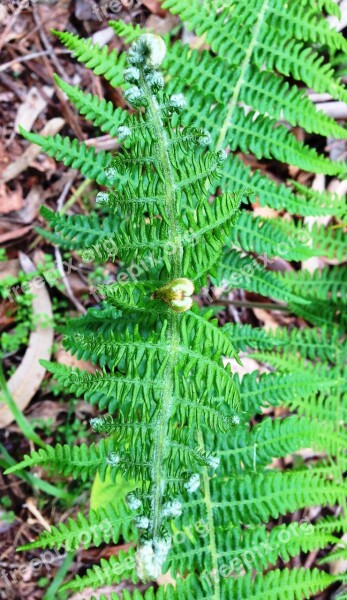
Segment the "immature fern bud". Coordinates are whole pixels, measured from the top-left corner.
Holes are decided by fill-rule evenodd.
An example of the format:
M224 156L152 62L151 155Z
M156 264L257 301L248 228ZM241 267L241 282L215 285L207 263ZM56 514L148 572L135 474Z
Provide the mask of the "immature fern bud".
M134 493L129 493L126 499L128 505L131 510L138 510L142 505L142 500Z
M171 518L175 518L179 517L182 513L182 506L181 502L177 500L173 500L168 502L164 504L162 514L164 517Z
M139 543L135 556L137 573L140 579L145 582L156 579L162 572L162 568L171 546L171 542L170 538L156 538L152 540L145 540Z
M212 140L211 135L208 131L202 129L201 131L201 135L199 136L197 141L200 146L206 146L210 144Z
M112 415L108 414L101 416L90 419L90 423L91 427L95 433L103 433L106 435L110 435L114 430L114 421Z
M192 475L191 476L188 481L184 484L184 486L188 492L189 493L193 493L199 488L200 484L200 479L199 474L196 473Z
M158 71L153 70L155 71L150 71L146 76L146 81L150 88L154 91L158 91L158 90L163 88L164 86L164 78L162 74Z
M96 203L100 205L102 205L107 204L107 203L109 200L109 193L104 191L102 191L98 193L96 197Z
M133 65L141 65L146 66L152 69L157 69L162 63L166 54L166 47L165 43L161 37L157 35L148 33L140 36L133 44L129 52L129 62Z
M178 110L182 109L186 107L186 100L183 94L181 93L171 95L169 105L172 108L178 109Z
M207 459L208 466L212 469L215 470L217 469L220 463L220 458L215 456L210 455Z
M129 103L135 107L139 107L145 105L146 103L146 98L144 92L137 86L133 86L125 91L124 93L124 97Z
M107 464L111 466L117 466L119 463L121 459L121 457L116 452L112 451L108 454L106 461Z
M130 136L131 136L131 130L129 127L125 126L120 126L118 129L117 134L119 138L119 139L123 140Z
M124 78L128 83L137 84L140 78L140 72L138 68L136 67L128 67L124 72Z
M134 523L137 528L142 529L148 529L150 524L150 520L146 516L142 515L141 516L137 516L134 520Z
M178 278L173 280L164 286L160 288L154 293L154 297L162 300L168 304L176 312L185 312L191 308L193 304L192 296L194 292L194 286L193 282L186 278Z

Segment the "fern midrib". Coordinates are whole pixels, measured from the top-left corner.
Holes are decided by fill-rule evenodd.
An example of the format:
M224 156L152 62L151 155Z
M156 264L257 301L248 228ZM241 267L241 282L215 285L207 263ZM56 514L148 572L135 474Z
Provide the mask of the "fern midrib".
M235 86L234 91L228 105L227 115L221 129L217 143L216 150L221 150L225 142L226 136L232 120L234 111L238 102L241 90L251 59L253 52L258 41L258 39L268 6L270 0L265 0L254 28L253 36L245 55L242 64L239 78Z
M166 460L167 449L170 438L170 419L174 402L174 372L179 359L180 339L180 315L174 311L170 311L168 315L168 322L166 350L169 358L163 376L165 383L162 395L162 399L157 420L158 428L157 435L154 436L154 443L151 476L150 491L152 495L151 504L151 532L153 539L159 538L162 521L162 507L167 479L165 468L167 469ZM156 154L163 174L164 184L165 203L169 235L173 250L172 257L172 279L180 278L182 272L183 252L182 239L177 212L177 205L175 179L168 150L170 143L165 131L160 112L160 108L156 99L152 94L141 69L141 82L147 99L149 116L154 129L156 140Z

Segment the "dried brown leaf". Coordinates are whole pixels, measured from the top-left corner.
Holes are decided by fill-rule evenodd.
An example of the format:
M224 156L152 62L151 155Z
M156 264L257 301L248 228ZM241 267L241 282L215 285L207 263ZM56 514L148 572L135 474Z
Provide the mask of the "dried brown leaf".
M0 182L8 182L16 177L30 165L41 152L41 148L35 144L30 144L29 146L19 158L8 166L4 171L0 180ZM48 121L44 127L40 132L41 135L46 136L58 134L65 122L63 118L58 117Z
M11 212L20 210L23 205L23 200L22 189L19 184L16 185L15 190L10 190L4 183L0 183L0 213L7 214Z
M30 335L28 346L20 365L7 383L9 391L13 399L21 411L24 410L38 390L45 375L45 369L39 364L40 359L50 360L54 333L52 325L47 324L47 320L51 321L53 316L50 298L47 290L41 278L40 283L35 277L30 283L30 288L33 295L32 306L33 323L36 325ZM7 405L0 405L0 427L7 427L13 420L13 416ZM36 268L28 256L22 255L22 267L25 272L35 271ZM40 323L39 320L45 319L45 324Z

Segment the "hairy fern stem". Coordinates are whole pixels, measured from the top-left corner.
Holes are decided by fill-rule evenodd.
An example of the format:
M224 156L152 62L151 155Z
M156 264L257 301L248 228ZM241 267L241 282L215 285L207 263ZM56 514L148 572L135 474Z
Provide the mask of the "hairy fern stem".
M174 397L174 371L177 364L180 341L180 315L170 309L168 316L167 341L167 349L168 361L164 373L164 388L162 394L162 399L154 417L159 429L155 432L153 454L152 479L150 483L149 493L151 501L150 526L150 538L155 539L160 537L163 519L162 514L163 501L166 485L165 467L167 447L167 443L170 438L170 429L169 425ZM181 277L182 269L183 248L180 228L177 216L177 203L175 179L168 150L169 142L161 116L161 109L157 99L153 94L146 80L142 66L140 78L141 86L144 91L147 102L147 109L146 118L154 129L156 137L155 153L164 181L165 196L164 205L168 222L169 242L168 247L172 249L172 280Z
M159 409L158 424L158 430L155 434L154 445L153 458L152 479L150 491L150 495L152 496L151 533L154 538L159 536L162 523L162 507L166 484L165 471L165 465L167 442L170 437L169 424L172 409L174 382L173 384L174 370L177 362L180 339L180 326L179 322L180 316L173 312L168 317L169 323L167 341L167 348L169 359L164 375L165 382L162 397L162 401Z

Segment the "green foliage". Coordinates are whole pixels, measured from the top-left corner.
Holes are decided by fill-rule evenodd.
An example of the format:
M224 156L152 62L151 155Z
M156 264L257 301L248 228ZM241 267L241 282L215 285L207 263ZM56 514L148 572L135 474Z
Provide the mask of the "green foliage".
M298 141L287 128L275 124L282 116L290 123L325 136L346 137L346 131L333 120L319 112L301 89L288 82L289 73L318 91L329 92L336 98L344 98L346 92L327 66L322 64L321 45L334 51L345 44L343 37L327 27L316 5L307 10L296 1L289 12L280 0L274 8L270 2L260 2L261 11L245 2L222 2L220 14L205 7L201 8L198 0L187 5L173 0L166 5L200 33L204 32L216 56L207 51L200 52L178 42L169 46L164 65L170 76L167 87L169 93L174 92L176 78L179 73L187 100L187 110L182 117L182 124L194 123L208 129L218 149L229 143L231 148L255 153L259 158L270 157L313 171L345 174L345 167L329 161ZM232 240L245 251L298 260L324 253L333 259L344 257L343 240L339 231L314 228L310 234L310 244L300 243L305 231L300 223L295 227L288 223L285 228L265 219L255 219L244 211L242 219L234 230ZM335 195L318 193L294 182L295 193L290 187L276 184L258 171L252 173L235 154L223 165L223 189L249 188L255 193L261 204L304 216L329 214L344 217L346 213L344 200ZM58 32L59 39L83 62L97 74L101 74L114 86L130 87L122 78L126 55L107 50L71 34ZM79 167L85 175L107 185L104 171L112 156L101 152L95 162L94 150L57 136L53 138L34 138L44 149L69 164ZM79 111L93 121L103 131L117 137L119 125L127 123L127 113L121 109L113 109L111 104L56 79ZM139 26L134 27L113 21L114 30L130 42L144 33ZM268 278L266 273L258 272L259 289L266 293ZM113 195L109 203L114 208L124 196L120 192ZM247 27L241 39L238 33L240 19L246 19ZM282 47L276 49L271 41L279 30ZM222 22L231 10L233 15L224 31ZM252 111L246 114L239 104L251 107ZM225 52L230 40L234 40L232 51ZM151 195L148 207L159 201ZM291 303L292 310L299 312L295 303ZM145 188L141 193L141 202L146 194ZM51 234L51 242L60 241ZM271 67L276 64L276 76ZM283 289L283 298L285 302L287 295ZM317 45L312 51L312 41Z
M100 566L96 565L92 569L88 569L86 573L83 577L78 576L71 582L62 586L61 591L68 590L72 592L82 591L87 588L91 588L95 589L102 586L111 585L118 583L123 579L132 579L135 584L138 580L134 575L134 565L135 567L134 550L128 552L120 551L117 557L113 556L109 560L101 559Z
M91 94L85 94L76 86L72 86L65 82L57 76L55 76L55 81L62 91L64 91L68 98L76 107L88 120L92 120L97 127L115 137L117 137L118 128L127 120L128 113L120 108L115 109L112 103L102 99L101 102L98 97Z
M340 579L319 569L267 569L304 552L315 551L336 543L345 523L342 519L318 519L313 523L287 524L286 516L310 506L345 507L346 487L344 482L346 437L342 424L346 417L345 346L342 311L345 298L344 269L332 268L310 276L279 275L266 269L269 256L298 262L324 253L332 260L344 258L343 228L307 228L301 217L331 214L338 219L345 215L345 205L337 196L316 193L294 182L279 185L266 176L245 166L234 150L288 163L309 171L341 176L347 171L343 162L336 163L299 141L279 119L325 136L347 137L345 129L317 110L295 81L345 101L347 93L323 56L323 46L331 51L344 50L344 38L329 28L319 11L336 12L336 4L330 0L317 2L217 1L214 11L199 1L165 0L163 6L178 14L188 27L206 38L207 49L200 53L177 42L170 44L165 58L161 38L143 34L141 27L112 23L117 33L133 43L123 81L127 55L96 46L69 33L57 33L61 41L88 67L125 91L124 96L133 111L127 112L56 79L77 109L103 131L119 139L121 149L113 156L60 136L45 138L32 133L24 135L49 153L105 187L96 197L103 215L63 215L41 210L53 231L43 233L49 241L78 250L85 262L120 259L123 265L139 265L137 281L126 277L98 287L104 305L66 323L64 345L76 357L92 361L94 373L45 363L61 387L106 412L90 421L95 433L105 438L91 445L46 447L28 456L8 472L39 465L85 481L96 474L117 492L120 479L133 488L125 503L122 498L53 528L25 548L64 546L69 550L123 540L137 543L134 552L114 557L68 583L65 589L81 591L87 586L110 585L124 579L150 581L168 569L178 585L122 592L122 600L229 598L261 600L308 598ZM321 328L271 332L230 324L220 328L212 313L194 306L192 297L211 277L214 286L237 287L284 302L313 323L325 323ZM285 473L275 468L272 461L310 447L320 451L323 460L309 467L298 457ZM239 377L232 374L239 352L250 349L265 369ZM260 204L296 215L298 219L263 219L246 210L253 193ZM272 420L260 416L268 406L281 407L283 416ZM175 88L179 73L188 106ZM163 62L168 81L166 88L158 66Z
M37 548L64 548L67 552L78 549L81 546L88 549L91 545L98 546L104 542L108 543L112 540L113 544L118 542L120 536L126 540L133 539L137 536L132 523L135 514L131 514L127 506L118 504L117 509L112 505L102 508L97 511L91 510L87 518L80 512L75 520L69 519L67 524L61 523L56 527L51 527L51 531L44 531L39 537L37 541L19 548L21 550Z
M31 142L40 146L48 155L56 157L58 160L62 160L65 165L80 170L82 174L89 178L94 179L100 184L104 184L108 181L103 171L112 157L103 151L97 153L93 147L87 147L85 143L80 143L75 139L72 140L67 137L63 137L59 134L52 136L43 137L38 134L27 132L21 128L22 135Z
M61 445L59 444L54 447L49 446L36 452L32 452L30 456L26 455L21 463L7 470L9 474L25 468L41 465L52 472L61 473L66 476L71 475L76 479L80 477L84 481L91 479L99 469L101 474L105 474L107 467L106 459L108 455L113 449L113 444L103 439L100 444L87 446L84 444L77 446Z

